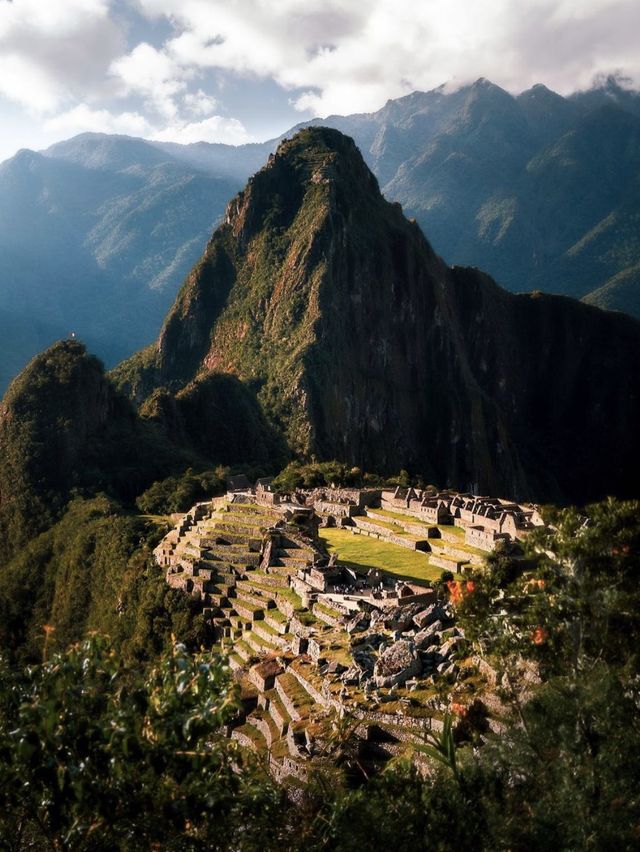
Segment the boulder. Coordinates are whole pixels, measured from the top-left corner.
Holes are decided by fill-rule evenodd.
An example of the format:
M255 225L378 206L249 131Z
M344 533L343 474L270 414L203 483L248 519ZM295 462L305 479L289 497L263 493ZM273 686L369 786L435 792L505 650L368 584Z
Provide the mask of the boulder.
M389 688L403 683L410 678L420 675L422 668L421 659L413 643L402 638L383 650L376 663L374 670L374 679L377 686Z
M360 684L360 678L361 672L359 668L355 666L353 666L343 673L340 678L341 682L346 686L352 686Z
M445 608L438 604L432 604L414 615L413 622L418 629L421 630L437 621L444 622L450 620L450 615Z
M373 672L376 661L373 653L366 646L362 646L352 651L355 667L362 672L369 673Z
M380 633L370 633L363 637L362 636L360 641L362 641L368 646L377 650L382 645L386 644L390 638L384 634Z
M446 641L440 648L440 653L443 658L447 658L453 656L461 651L465 648L466 644L465 640L459 636L453 636Z
M395 607L384 613L383 624L388 630L404 632L412 628L413 618L421 608L421 604L402 607L402 606Z
M438 633L442 627L441 621L436 621L418 632L413 638L413 640L417 648L421 649L426 648L432 644L434 640L434 636Z
M357 613L346 625L346 630L348 634L363 632L370 628L370 617L364 613Z

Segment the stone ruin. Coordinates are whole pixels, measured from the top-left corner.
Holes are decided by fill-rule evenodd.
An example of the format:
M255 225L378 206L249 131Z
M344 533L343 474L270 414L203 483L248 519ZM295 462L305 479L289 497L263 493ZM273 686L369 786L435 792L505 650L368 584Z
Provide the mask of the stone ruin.
M240 684L243 710L228 733L244 746L268 755L270 770L280 780L305 778L309 760L322 754L336 717L347 715L357 721L362 762L372 770L424 737L424 730L439 730L449 701L441 697L446 691L472 696L477 666L451 607L428 585L395 577L382 571L357 572L325 553L317 528L330 522L355 535L375 536L398 546L423 551L431 565L460 572L473 565L481 565L484 552L501 540L514 547L540 521L535 508L450 492L427 493L409 489L315 489L282 496L273 491L270 481L260 479L253 488L246 479L233 479L225 496L192 507L155 549L155 559L166 571L167 583L198 599ZM494 537L480 543L475 531L479 528Z

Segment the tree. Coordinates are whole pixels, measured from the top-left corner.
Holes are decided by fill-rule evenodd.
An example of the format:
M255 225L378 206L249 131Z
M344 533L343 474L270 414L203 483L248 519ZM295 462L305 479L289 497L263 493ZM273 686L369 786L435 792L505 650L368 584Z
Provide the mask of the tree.
M237 710L237 693L222 658L212 653L189 654L180 644L164 655L143 675L123 666L106 641L94 636L41 664L18 674L3 663L0 674L0 825L3 847L9 849L136 850L154 846L164 849L254 849L254 843L280 802L281 795L255 763L248 762L223 730Z

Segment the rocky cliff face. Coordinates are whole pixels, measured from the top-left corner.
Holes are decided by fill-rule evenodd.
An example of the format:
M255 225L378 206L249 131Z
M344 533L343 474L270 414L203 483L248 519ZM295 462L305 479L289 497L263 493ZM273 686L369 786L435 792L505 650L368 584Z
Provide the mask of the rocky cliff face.
M214 234L204 255L187 279L155 345L117 370L116 379L139 401L158 387L202 389L199 405L206 405L205 378L213 373L232 373L256 394L266 413L296 453L343 460L370 470L396 471L404 466L442 485L547 500L583 500L609 493L637 493L640 453L633 438L640 422L640 324L624 316L609 314L562 297L510 295L476 269L449 268L432 250L416 224L405 219L399 206L385 201L353 142L335 130L309 127L282 144L266 166L229 205L225 222Z

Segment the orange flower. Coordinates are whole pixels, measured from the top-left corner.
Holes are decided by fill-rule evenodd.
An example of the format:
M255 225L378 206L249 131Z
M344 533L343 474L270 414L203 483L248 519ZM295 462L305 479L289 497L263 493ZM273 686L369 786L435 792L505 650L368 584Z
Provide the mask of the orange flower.
M450 706L451 711L455 714L462 718L466 716L468 712L468 708L464 705L456 702L453 702Z
M531 641L536 645L541 645L545 643L548 637L548 632L539 626L531 633Z
M466 592L467 594L471 594L475 591L476 585L474 581L469 579L466 583Z
M462 599L463 595L462 588L462 584L458 581L451 580L447 582L447 587L449 591L451 600L452 602L458 604Z

